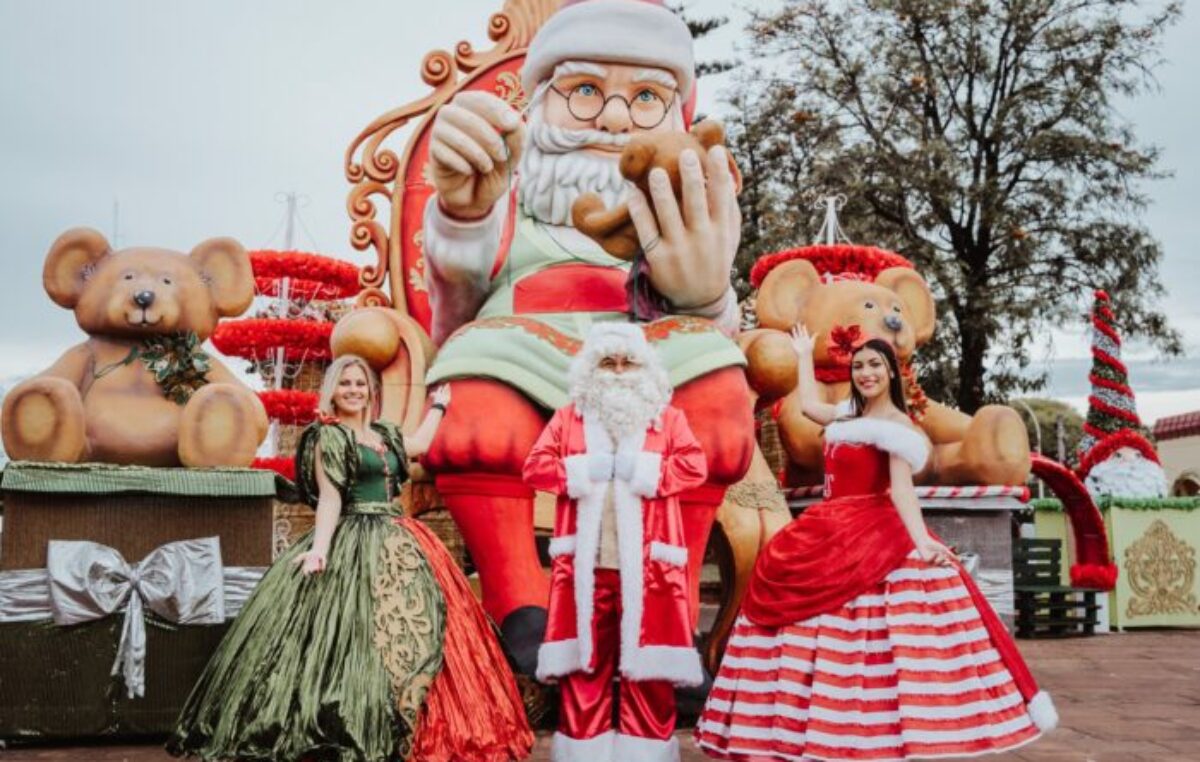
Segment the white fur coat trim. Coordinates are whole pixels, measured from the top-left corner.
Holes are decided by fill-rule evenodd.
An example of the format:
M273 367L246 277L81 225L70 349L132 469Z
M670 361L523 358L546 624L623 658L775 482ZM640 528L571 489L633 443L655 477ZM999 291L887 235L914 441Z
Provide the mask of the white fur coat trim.
M686 547L671 545L657 541L652 541L650 545L650 549L649 553L651 560L659 561L680 567L686 567L688 562L688 552Z
M576 535L568 535L566 536L552 537L549 542L548 555L552 559L565 555L574 555L576 547Z
M678 739L673 736L664 740L647 738L618 733L616 737L613 759L622 762L678 762L680 758L680 751Z
M875 418L859 417L835 421L825 428L825 439L827 443L843 443L866 444L900 457L909 463L914 473L919 472L926 464L930 449L925 437L912 428L896 422Z
M563 462L566 474L567 495L572 498L579 498L591 492L593 487L589 474L588 463L588 457L585 453L566 457Z
M636 457L632 477L629 482L629 486L636 495L647 498L655 497L658 493L661 476L662 457L661 453L645 452L639 452Z
M539 647L536 675L537 679L542 682L549 682L557 678L580 670L580 654L578 638L569 640L546 642Z
M562 733L555 733L552 740L551 759L555 762L613 762L619 758L614 755L614 748L616 733L611 730L589 739L575 739Z

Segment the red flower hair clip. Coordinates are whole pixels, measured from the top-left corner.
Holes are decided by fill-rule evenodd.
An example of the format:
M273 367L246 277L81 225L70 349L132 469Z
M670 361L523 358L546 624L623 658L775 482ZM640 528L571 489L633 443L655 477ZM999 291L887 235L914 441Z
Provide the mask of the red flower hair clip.
M340 418L335 415L326 414L318 408L314 410L315 414L316 420L325 425L332 425L340 423Z
M863 346L871 337L863 332L859 325L855 324L847 326L836 325L830 330L827 342L827 350L830 356L839 362L848 363L855 352Z

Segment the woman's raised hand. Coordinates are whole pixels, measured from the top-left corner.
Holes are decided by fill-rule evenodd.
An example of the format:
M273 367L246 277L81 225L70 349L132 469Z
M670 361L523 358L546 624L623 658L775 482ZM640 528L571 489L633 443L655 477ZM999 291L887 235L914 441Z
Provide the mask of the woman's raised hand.
M444 406L448 406L451 400L451 394L449 386L444 384L434 390L431 397L431 404L435 405L440 404Z
M790 333L793 348L797 354L803 356L806 354L810 355L813 353L815 345L815 337L809 334L804 324L798 323L793 328Z

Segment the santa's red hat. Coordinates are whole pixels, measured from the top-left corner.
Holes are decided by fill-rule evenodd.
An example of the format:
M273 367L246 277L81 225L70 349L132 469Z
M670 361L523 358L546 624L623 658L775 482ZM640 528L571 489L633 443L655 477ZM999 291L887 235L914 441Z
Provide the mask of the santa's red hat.
M1095 299L1092 315L1092 348L1093 362L1089 380L1092 386L1087 417L1079 447L1079 474L1084 477L1098 463L1103 462L1119 449L1129 447L1137 450L1146 458L1156 463L1161 463L1153 445L1145 435L1137 411L1134 393L1128 382L1128 370L1120 359L1121 340L1116 328L1115 316L1107 292L1099 290L1094 293Z
M681 100L686 104L694 98L695 66L692 36L685 22L665 6L662 0L565 0L560 9L550 17L535 35L528 48L521 74L525 92L532 93L539 84L551 77L556 66L566 61L585 60L649 66L667 69L675 76Z

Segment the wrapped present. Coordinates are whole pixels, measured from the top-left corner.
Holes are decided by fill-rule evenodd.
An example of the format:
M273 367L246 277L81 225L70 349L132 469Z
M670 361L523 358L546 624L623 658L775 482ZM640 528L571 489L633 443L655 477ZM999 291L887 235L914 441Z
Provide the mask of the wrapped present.
M162 734L169 731L196 678L271 560L273 474L245 469L158 469L114 466L13 463L5 471L0 484L6 513L0 541L0 739L21 740Z

